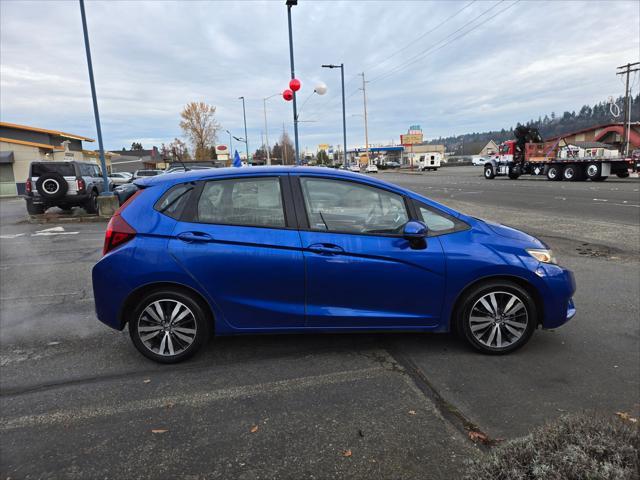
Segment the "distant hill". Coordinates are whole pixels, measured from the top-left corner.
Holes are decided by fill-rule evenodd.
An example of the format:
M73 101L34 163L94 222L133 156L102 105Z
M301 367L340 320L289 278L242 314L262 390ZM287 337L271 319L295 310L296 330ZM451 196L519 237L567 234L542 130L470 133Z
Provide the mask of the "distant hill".
M598 125L617 121L622 122L624 118L623 111L617 119L611 114L608 100L592 106L584 105L578 113L566 111L560 116L553 112L537 119L527 121L525 125L538 128L543 138L549 138L571 132ZM445 144L446 151L461 154L463 144L468 144L474 142L487 142L493 139L497 144L513 138L513 129L522 123L520 122L510 128L492 131L465 134L456 136L442 137L429 141L430 144ZM631 115L632 121L640 120L640 93L632 98ZM616 98L616 104L620 106L624 105L623 97Z

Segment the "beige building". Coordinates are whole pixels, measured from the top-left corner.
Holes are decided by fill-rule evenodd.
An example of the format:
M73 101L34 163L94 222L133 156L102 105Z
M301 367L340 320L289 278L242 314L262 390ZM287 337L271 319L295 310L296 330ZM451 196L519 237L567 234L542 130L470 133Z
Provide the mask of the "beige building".
M84 150L82 142L95 142L90 138L59 131L21 125L4 122L0 122L0 196L13 196L23 194L29 169L29 164L33 161L85 161L99 164L99 156L96 151ZM106 151L105 155L108 169L113 155Z

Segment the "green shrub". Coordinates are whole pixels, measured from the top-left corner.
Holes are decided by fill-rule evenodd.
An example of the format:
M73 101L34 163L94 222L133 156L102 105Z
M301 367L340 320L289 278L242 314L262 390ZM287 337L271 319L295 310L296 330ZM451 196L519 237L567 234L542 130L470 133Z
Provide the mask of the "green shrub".
M614 416L606 417L599 415L586 413L579 415L573 415L562 417L557 421L536 429L525 437L509 441L493 449L490 454L471 463L464 479L471 480L634 480L639 478L639 462L638 458L640 443L638 424Z

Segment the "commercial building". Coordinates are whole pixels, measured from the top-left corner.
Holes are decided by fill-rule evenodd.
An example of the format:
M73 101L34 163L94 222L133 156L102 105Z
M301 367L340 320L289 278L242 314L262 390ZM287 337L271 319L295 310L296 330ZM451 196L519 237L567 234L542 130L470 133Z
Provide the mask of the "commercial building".
M576 142L601 142L616 147L620 152L624 152L625 125L621 122L617 122L590 127L573 132L546 139L548 142L561 141L563 145L565 143L575 145ZM629 131L630 150L640 148L640 122L632 122Z
M23 194L31 161L87 161L99 164L98 152L90 150L84 150L82 142L95 142L90 138L65 132L4 122L0 122L0 196L13 196ZM108 168L112 153L105 154Z

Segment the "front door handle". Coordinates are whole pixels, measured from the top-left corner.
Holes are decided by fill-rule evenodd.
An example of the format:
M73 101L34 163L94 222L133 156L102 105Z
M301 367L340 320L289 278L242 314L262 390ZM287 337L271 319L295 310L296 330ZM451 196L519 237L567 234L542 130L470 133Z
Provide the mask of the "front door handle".
M187 243L196 243L209 242L213 241L213 237L208 234L203 232L191 231L187 231L177 235L177 238Z
M334 255L344 253L344 249L340 246L333 244L321 243L317 243L311 245L306 248L312 252L321 254L326 255Z

